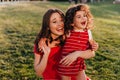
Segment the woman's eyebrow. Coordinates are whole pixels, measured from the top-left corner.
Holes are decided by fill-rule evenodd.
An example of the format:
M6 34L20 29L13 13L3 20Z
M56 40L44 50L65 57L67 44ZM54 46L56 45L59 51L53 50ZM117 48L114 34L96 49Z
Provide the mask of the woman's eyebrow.
M52 21L57 19L55 18L53 18Z

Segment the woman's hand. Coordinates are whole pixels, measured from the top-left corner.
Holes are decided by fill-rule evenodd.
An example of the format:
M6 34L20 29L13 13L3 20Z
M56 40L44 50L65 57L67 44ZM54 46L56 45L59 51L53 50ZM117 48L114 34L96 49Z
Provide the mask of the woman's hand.
M40 76L41 77L43 73L44 72L47 65L48 59L50 53L50 49L51 50L49 46L47 46L46 41L48 39L45 38L43 38L39 41L38 46L41 52L45 53L44 54L43 56L35 53L34 67L35 71L36 71L36 75Z
M91 43L90 44L91 46L93 51L97 51L99 46L97 42L93 40L89 42Z
M40 51L44 53L45 55L49 55L50 51L50 47L48 45L47 47L46 41L47 39L46 38L42 38L39 42L38 46Z
M95 55L94 50L95 52L98 48L98 43L95 41L91 41L90 43L92 48L92 52L91 50L81 51L76 51L71 53L63 58L60 62L61 63L64 65L69 66L70 65L79 57L86 59L88 59L94 57Z
M60 63L61 63L66 66L68 66L72 64L79 56L80 55L75 52L73 52L71 53L63 58L64 59L61 59Z

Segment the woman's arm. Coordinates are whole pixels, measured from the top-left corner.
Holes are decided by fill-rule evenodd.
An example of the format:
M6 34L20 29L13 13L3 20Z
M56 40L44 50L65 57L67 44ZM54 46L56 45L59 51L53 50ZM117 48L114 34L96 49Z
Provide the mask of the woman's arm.
M34 67L35 71L37 76L42 77L42 73L43 73L47 65L48 57L47 55L43 55L43 57L40 55L35 53Z
M95 56L95 51L93 51L90 49L89 49L85 51L75 51L74 54L78 54L78 57L80 57L84 59L89 59Z
M42 55L38 55L40 54L35 53L34 68L36 72L36 75L41 77L43 72L44 72L45 69L47 65L49 53L50 53L50 47L47 46L44 40L41 42L41 50L42 50L44 54Z
M98 48L98 43L95 42L90 45L92 45L92 49L93 50L89 49L85 51L76 51L71 53L62 59L60 62L61 63L64 65L68 66L72 63L79 57L84 58L82 59L87 59L91 58L95 56L95 52Z
M87 50L85 51L76 51L71 53L62 59L60 62L61 63L64 65L68 66L72 63L79 57L84 58L82 59L87 59L91 58L95 56L95 52L91 50Z

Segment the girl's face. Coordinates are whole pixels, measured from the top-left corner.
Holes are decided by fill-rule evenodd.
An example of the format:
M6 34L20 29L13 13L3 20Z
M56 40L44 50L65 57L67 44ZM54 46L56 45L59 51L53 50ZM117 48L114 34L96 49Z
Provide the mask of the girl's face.
M73 20L73 24L72 25L74 30L84 30L86 28L87 24L87 17L85 11L77 11L75 15Z
M50 28L49 26L50 29L52 38L54 39L64 34L64 22L62 18L59 13L55 12L57 13L53 13L50 18Z

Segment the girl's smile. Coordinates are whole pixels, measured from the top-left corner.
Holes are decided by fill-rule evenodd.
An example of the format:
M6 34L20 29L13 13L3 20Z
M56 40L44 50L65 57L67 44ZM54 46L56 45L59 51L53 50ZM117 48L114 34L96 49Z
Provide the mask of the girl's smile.
M81 22L82 25L85 26L86 22L87 21L85 21Z
M74 30L84 30L86 28L87 24L87 19L88 19L86 15L85 11L77 11L74 18L72 26L73 26Z

